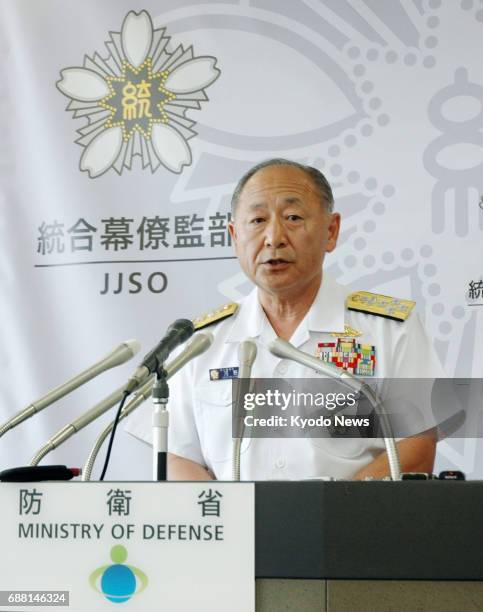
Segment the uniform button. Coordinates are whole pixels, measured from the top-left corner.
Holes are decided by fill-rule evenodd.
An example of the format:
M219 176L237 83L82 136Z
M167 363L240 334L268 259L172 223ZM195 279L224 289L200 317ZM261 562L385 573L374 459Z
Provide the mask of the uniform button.
M229 398L230 394L230 392L228 391L224 391L223 393L222 391L221 397L223 400L227 400Z
M276 460L275 465L278 468L283 468L285 465L285 459L282 457L280 457Z
M288 370L288 366L283 364L277 368L277 372L282 375L286 374Z

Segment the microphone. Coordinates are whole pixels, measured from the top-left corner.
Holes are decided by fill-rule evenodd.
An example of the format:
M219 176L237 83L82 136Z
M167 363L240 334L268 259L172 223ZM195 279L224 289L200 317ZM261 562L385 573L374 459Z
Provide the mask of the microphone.
M239 344L238 352L239 368L239 379L249 379L251 375L251 370L254 362L257 355L257 346L253 340L247 339Z
M280 338L278 338L268 344L269 351L274 355L281 358L286 358L299 363L331 378L339 379L341 383L356 391L360 392L367 397L379 418L383 434L392 480L401 480L401 471L399 457L395 442L391 424L382 402L375 392L368 384L361 380L356 376L342 369L324 362L298 349L288 342Z
M274 355L283 359L288 359L296 362L318 372L326 375L327 377L340 379L353 390L360 391L364 383L354 375L347 371L334 365L322 361L298 349L287 341L281 338L277 338L269 343L268 347L270 352Z
M71 423L68 424L55 433L36 453L29 463L30 466L36 466L50 452L59 446L76 433L88 425L118 403L123 397L125 385L117 389ZM169 378L190 360L207 350L213 341L213 336L208 333L199 333L189 344L171 363L165 367ZM147 389L141 386L132 400L133 404L140 396L142 400L135 403L135 408L150 395L153 382L150 378L145 384ZM121 418L125 417L132 402L128 402L121 414ZM146 396L146 389L150 390Z
M232 478L235 482L240 480L240 462L241 444L243 437L244 429L244 425L242 405L242 399L245 392L249 392L251 385L251 372L253 364L257 355L257 346L253 340L247 339L239 344L238 351L239 370L236 401L235 406L237 425L233 441L232 474Z
M117 389L74 421L64 426L51 437L36 453L32 458L29 465L34 466L38 465L43 458L50 452L59 446L77 432L85 427L113 406L119 403L124 394L124 385Z
M65 383L57 387L19 412L10 419L4 425L0 426L0 438L8 431L34 415L105 371L122 364L126 362L134 356L140 349L140 345L138 341L134 340L129 340L124 342L114 349L102 359Z
M158 371L169 355L175 348L190 338L194 332L194 326L191 320L185 319L178 319L168 327L167 332L155 348L150 351L144 358L141 364L134 372L131 376L125 388L125 393L129 394L150 375Z
M196 335L181 353L168 364L166 366L167 378L169 379L190 361L208 350L214 341L214 337L212 333L208 332L204 332L196 334ZM123 410L127 411L127 407Z
M168 380L190 361L208 350L212 344L214 339L213 335L210 332L196 333L196 335L181 353L165 366ZM137 388L135 394L130 398L120 414L119 421L120 421L129 415L151 395L154 381L152 376ZM89 481L98 454L105 440L110 433L114 425L114 420L106 426L99 436L90 452L87 460L82 472L82 480Z

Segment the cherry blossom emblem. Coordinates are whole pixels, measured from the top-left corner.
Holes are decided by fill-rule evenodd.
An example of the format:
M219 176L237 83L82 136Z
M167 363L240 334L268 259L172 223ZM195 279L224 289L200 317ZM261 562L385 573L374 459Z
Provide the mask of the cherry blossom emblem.
M97 178L112 168L120 175L125 167L130 170L134 156L139 155L143 168L149 167L153 173L162 165L172 173L179 173L193 161L188 140L197 134L193 129L196 122L186 117L187 110L201 108L201 103L208 100L205 90L218 78L220 71L216 66L216 58L208 56L195 57L191 46L185 49L181 44L171 51L165 28L154 29L150 15L145 10L138 13L131 11L126 15L120 32L111 32L109 41L105 42L109 55L103 59L96 53L91 57L85 55L82 67L69 67L61 70L61 78L55 85L70 101L66 109L73 112L74 118L86 117L87 123L76 132L81 136L75 142L84 148L78 166L92 178Z

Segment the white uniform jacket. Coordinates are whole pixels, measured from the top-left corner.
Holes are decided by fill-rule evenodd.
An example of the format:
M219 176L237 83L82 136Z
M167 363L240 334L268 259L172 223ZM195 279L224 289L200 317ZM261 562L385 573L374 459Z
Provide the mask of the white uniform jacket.
M265 347L276 336L258 300L258 292L255 288L241 303L236 314L208 328L216 336L213 345L206 353L191 362L170 380L170 410L169 451L205 466L220 480L231 480L232 442L232 380L210 380L209 369L238 367L238 346L241 341L251 338L257 340L258 352L252 371L253 378L310 378L315 374L299 364L273 356ZM319 342L335 342L334 331L343 334L346 324L360 333L356 341L375 346L376 359L375 374L376 379L401 378L434 378L443 376L441 367L418 316L414 312L403 322L346 309L345 302L350 291L325 274L323 281L312 306L290 340L295 347L314 356ZM300 479L323 477L349 478L375 458L384 447L383 440L371 438L332 438L252 438L243 441L241 459L241 480ZM128 419L126 431L147 442L151 442L151 403L147 402ZM436 424L429 413L420 430L426 429Z

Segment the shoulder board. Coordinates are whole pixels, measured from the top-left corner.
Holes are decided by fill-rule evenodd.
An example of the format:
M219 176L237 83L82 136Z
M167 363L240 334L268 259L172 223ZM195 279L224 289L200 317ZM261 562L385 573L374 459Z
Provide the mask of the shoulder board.
M222 306L210 312L204 314L200 316L193 319L193 324L196 331L206 327L212 324L220 321L233 315L237 311L239 307L237 303L230 303Z
M401 299L383 295L363 291L359 291L349 295L347 301L347 309L362 312L368 314L376 315L402 322L406 320L410 314L416 302L409 300Z

